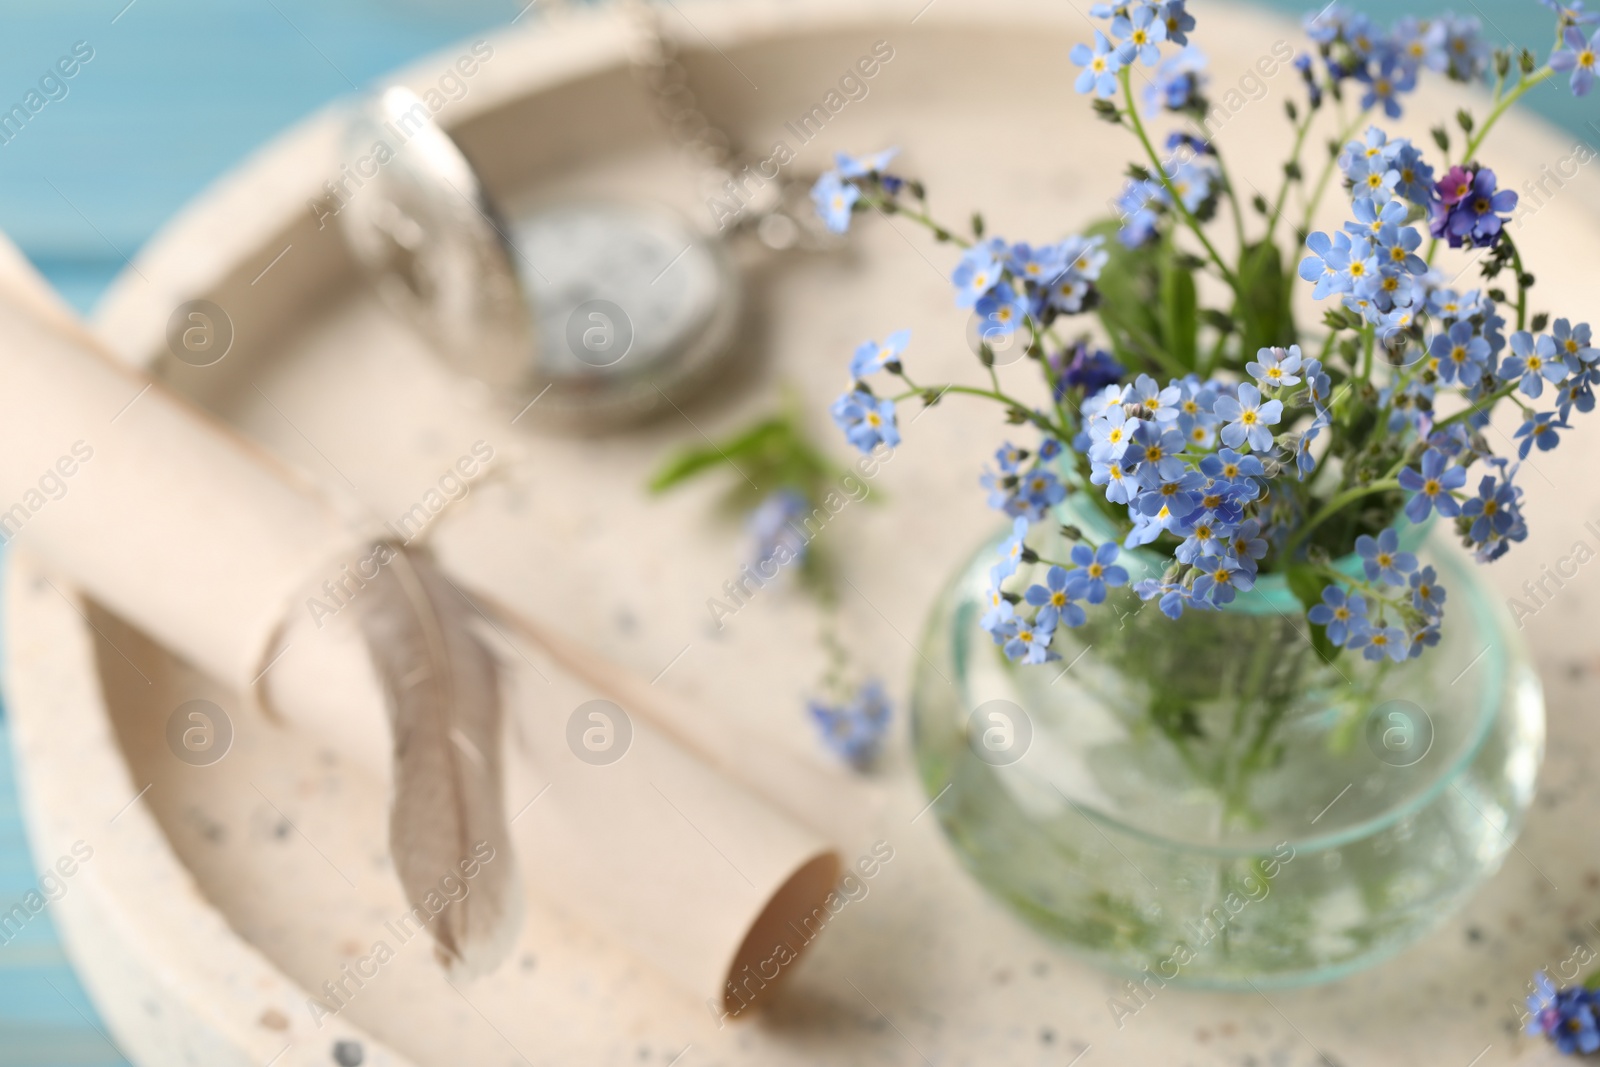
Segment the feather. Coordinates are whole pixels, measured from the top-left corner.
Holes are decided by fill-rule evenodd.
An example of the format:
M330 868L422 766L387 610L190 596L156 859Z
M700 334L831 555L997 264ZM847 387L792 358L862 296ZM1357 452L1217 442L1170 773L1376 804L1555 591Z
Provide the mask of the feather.
M474 630L464 597L424 553L392 544L393 555L356 601L360 628L382 688L393 733L394 774L389 833L392 858L409 903L446 901L429 926L441 964L462 978L490 972L509 950L520 925L522 896L518 885L503 802L501 756L501 683L497 661ZM465 895L450 901L449 887L467 886Z

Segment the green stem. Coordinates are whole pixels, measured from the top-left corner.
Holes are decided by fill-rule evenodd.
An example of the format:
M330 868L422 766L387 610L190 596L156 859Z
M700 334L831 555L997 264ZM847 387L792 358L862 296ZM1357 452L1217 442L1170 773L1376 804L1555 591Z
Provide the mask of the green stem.
M1237 243L1242 254L1246 244L1242 210L1233 181L1224 161L1222 151L1213 143L1213 154L1222 177L1224 191L1228 198L1233 216Z
M1503 386L1498 390L1468 407L1434 424L1435 432L1455 423L1465 419L1478 412L1485 412L1491 410L1496 403L1514 393L1518 386L1516 381Z
M922 225L937 237L943 234L943 239L963 249L970 249L973 243L958 235L956 231L936 221L925 211L914 211L908 209L897 201L869 199L869 203L888 214L900 215Z
M1470 163L1489 132L1510 106L1528 91L1552 77L1557 72L1551 67L1547 65L1522 79L1509 93L1498 99L1487 117L1468 142L1462 158L1463 164Z
M1021 401L997 389L988 390L975 387L950 384L940 387L914 387L904 392L888 398L895 403L917 396L924 396L930 392L940 395L951 393L980 397L998 401L1021 413L1027 421L1053 436L1064 441L1070 440L1073 435L1063 426L1056 425L1030 408Z
M1273 238L1277 224L1284 208L1292 181L1286 171L1268 221L1265 240L1270 242ZM1304 143L1317 112L1308 107L1304 120L1299 123L1290 158L1291 163L1298 169Z
M1320 174L1311 197L1306 206L1303 220L1299 232L1308 233L1316 210L1336 167L1338 152L1331 153ZM1353 134L1369 113L1370 109L1364 109L1348 124L1343 128L1337 138L1337 142L1342 146Z
M1356 486L1336 495L1292 536L1285 546L1284 559L1293 559L1295 551L1303 544L1314 529L1348 504L1367 495L1399 489L1398 480L1386 478L1366 485Z
M1502 238L1512 250L1513 266L1516 272L1517 286L1517 316L1516 325L1518 330L1522 330L1525 326L1527 306L1527 288L1523 283L1525 275L1519 249L1512 240L1509 233L1503 233Z
M1189 210L1177 192L1150 140L1138 113L1131 82L1132 65L1124 65L1118 74L1126 101L1131 124L1153 167L1153 173L1166 190L1175 210L1179 212L1231 288L1238 294L1240 288L1237 277L1228 267L1204 232L1200 223Z

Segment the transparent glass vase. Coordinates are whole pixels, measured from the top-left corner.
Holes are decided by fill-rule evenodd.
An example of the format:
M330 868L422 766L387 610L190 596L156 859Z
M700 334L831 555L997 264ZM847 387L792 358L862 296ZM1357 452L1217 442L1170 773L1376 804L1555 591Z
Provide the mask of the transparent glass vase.
M1504 860L1531 801L1543 749L1544 719L1541 687L1506 613L1444 531L1409 528L1402 533L1448 591L1442 641L1418 659L1385 666L1348 651L1330 660L1313 647L1302 607L1278 576L1266 576L1225 610L1167 618L1123 588L1090 613L1087 626L1057 634L1060 661L1030 667L1009 663L980 624L999 536L976 552L936 603L926 630L912 693L913 740L921 778L952 846L975 877L1027 922L1090 961L1139 980L1218 988L1277 987L1331 980L1381 960L1421 936L1462 902ZM1100 513L1073 506L1074 494L1058 517L1100 537L1111 535ZM1129 552L1122 559L1136 579L1160 565L1151 553ZM1046 558L1064 558L1068 546L1034 546Z

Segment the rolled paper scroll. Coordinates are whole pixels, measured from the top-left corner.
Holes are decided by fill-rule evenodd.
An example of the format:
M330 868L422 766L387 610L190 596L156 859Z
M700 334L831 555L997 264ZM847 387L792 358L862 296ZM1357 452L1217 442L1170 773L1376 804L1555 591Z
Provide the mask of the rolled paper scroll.
M10 246L0 243L0 535L25 547L92 597L218 679L246 691L264 675L271 702L290 724L328 737L385 779L394 774L384 696L364 646L345 625L322 627L304 613L305 596L326 581L359 581L375 541L340 518L327 502L269 455L108 356ZM537 669L512 660L503 684L526 728L529 759L511 771L514 783L549 788L513 827L527 879L561 908L607 929L694 994L735 1017L775 989L809 938L804 934L838 876L838 856L811 831L706 766L641 720L625 755L610 766L583 762L567 742L569 717L596 690L550 661Z

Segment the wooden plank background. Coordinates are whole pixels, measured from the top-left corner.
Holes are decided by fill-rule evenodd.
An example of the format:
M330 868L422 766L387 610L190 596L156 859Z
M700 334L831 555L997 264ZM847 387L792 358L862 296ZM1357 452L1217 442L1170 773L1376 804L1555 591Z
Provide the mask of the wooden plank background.
M85 312L158 226L205 186L242 160L254 147L329 100L361 91L399 64L519 18L538 19L542 0L251 0L0 0L0 111L9 110L75 42L86 41L95 55L68 83L68 95L47 104L13 139L0 145L0 229L11 236L73 304ZM62 951L46 912L0 948L0 1067L98 1067L120 1063ZM1419 16L1449 8L1480 18L1490 39L1533 47L1542 58L1550 48L1552 14L1535 0L1463 0L1458 6L1428 1L1406 7ZM0 913L37 884L20 820L9 743L0 709ZM1591 145L1600 145L1600 94L1579 102L1561 87L1536 92L1532 108ZM1397 6L1362 0L1354 6L1386 18ZM1270 6L1292 14L1306 8L1299 0L1271 0ZM924 0L908 0L908 18Z

